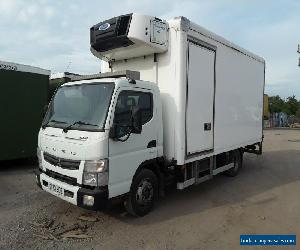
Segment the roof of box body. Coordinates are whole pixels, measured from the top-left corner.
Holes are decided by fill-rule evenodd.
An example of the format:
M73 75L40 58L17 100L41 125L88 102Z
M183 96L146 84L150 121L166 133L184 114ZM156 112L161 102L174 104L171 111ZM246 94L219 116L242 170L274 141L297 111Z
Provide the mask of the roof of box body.
M15 63L9 62L0 61L0 70L16 71L21 72L25 72L38 74L47 75L49 76L51 72L50 70L46 70L38 67L35 67L27 65Z
M195 23L184 17L180 16L181 17L175 17L175 18L168 21L168 22L171 28L172 24L175 27L179 28L183 30L187 28L196 32L219 43L226 46L238 51L260 62L265 63L265 60L261 57L245 49L244 49L237 45L218 35ZM177 21L181 21L179 23L175 22ZM172 22L175 21L174 23ZM177 26L179 25L180 27Z

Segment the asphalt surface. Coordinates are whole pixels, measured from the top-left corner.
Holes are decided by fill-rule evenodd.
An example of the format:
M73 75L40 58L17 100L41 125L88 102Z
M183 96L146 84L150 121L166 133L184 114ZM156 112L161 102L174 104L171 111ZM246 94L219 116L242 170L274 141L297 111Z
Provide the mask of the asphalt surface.
M300 201L299 197L300 183L300 130L265 130L264 152L262 156L250 155L245 155L243 168L237 177L232 178L220 175L205 183L180 191L171 191L162 199L157 204L154 211L142 218L134 218L127 214L121 205L103 212L90 212L67 203L39 189L35 184L32 163L23 161L17 162L1 163L0 168L0 249L111 249L248 249L240 246L239 241L240 234L293 234L300 235ZM250 249L262 249L252 247Z

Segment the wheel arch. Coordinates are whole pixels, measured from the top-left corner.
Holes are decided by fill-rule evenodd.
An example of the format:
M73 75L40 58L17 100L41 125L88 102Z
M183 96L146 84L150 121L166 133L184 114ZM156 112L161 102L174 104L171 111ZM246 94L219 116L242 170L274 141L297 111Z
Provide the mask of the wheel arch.
M133 180L142 169L148 169L152 171L156 176L158 180L159 185L159 189L160 191L163 186L163 177L162 168L164 160L163 157L160 157L148 160L147 160L141 163L135 172L135 173L133 176L131 186L133 182Z
M146 160L140 164L138 168L137 168L133 177L134 178L141 170L142 169L148 169L152 171L159 177L160 172L161 172L160 168L161 160L160 158L153 158L155 159Z

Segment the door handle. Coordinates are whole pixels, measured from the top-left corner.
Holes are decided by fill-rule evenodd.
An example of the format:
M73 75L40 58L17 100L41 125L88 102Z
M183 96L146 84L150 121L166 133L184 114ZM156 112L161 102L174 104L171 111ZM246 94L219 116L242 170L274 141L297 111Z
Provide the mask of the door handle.
M207 131L211 130L211 123L204 123L204 130Z
M156 147L156 140L153 140L148 143L147 148L151 148Z

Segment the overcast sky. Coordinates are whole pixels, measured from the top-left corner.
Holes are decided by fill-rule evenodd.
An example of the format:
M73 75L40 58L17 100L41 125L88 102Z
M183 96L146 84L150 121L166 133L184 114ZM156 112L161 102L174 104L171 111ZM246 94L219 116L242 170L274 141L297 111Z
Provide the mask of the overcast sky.
M113 0L109 1L93 0L74 0L70 1L64 0L0 0L0 60L27 64L49 69L53 72L62 72L66 70L77 73L94 73L100 71L99 61L89 52L89 28L96 23L114 16L134 12L152 15L167 19L177 16L184 16L206 28L251 51L265 58L267 64L266 75L266 92L271 95L278 94L284 97L294 94L300 99L300 68L298 62L297 44L300 43L300 0L294 0L171 0Z

